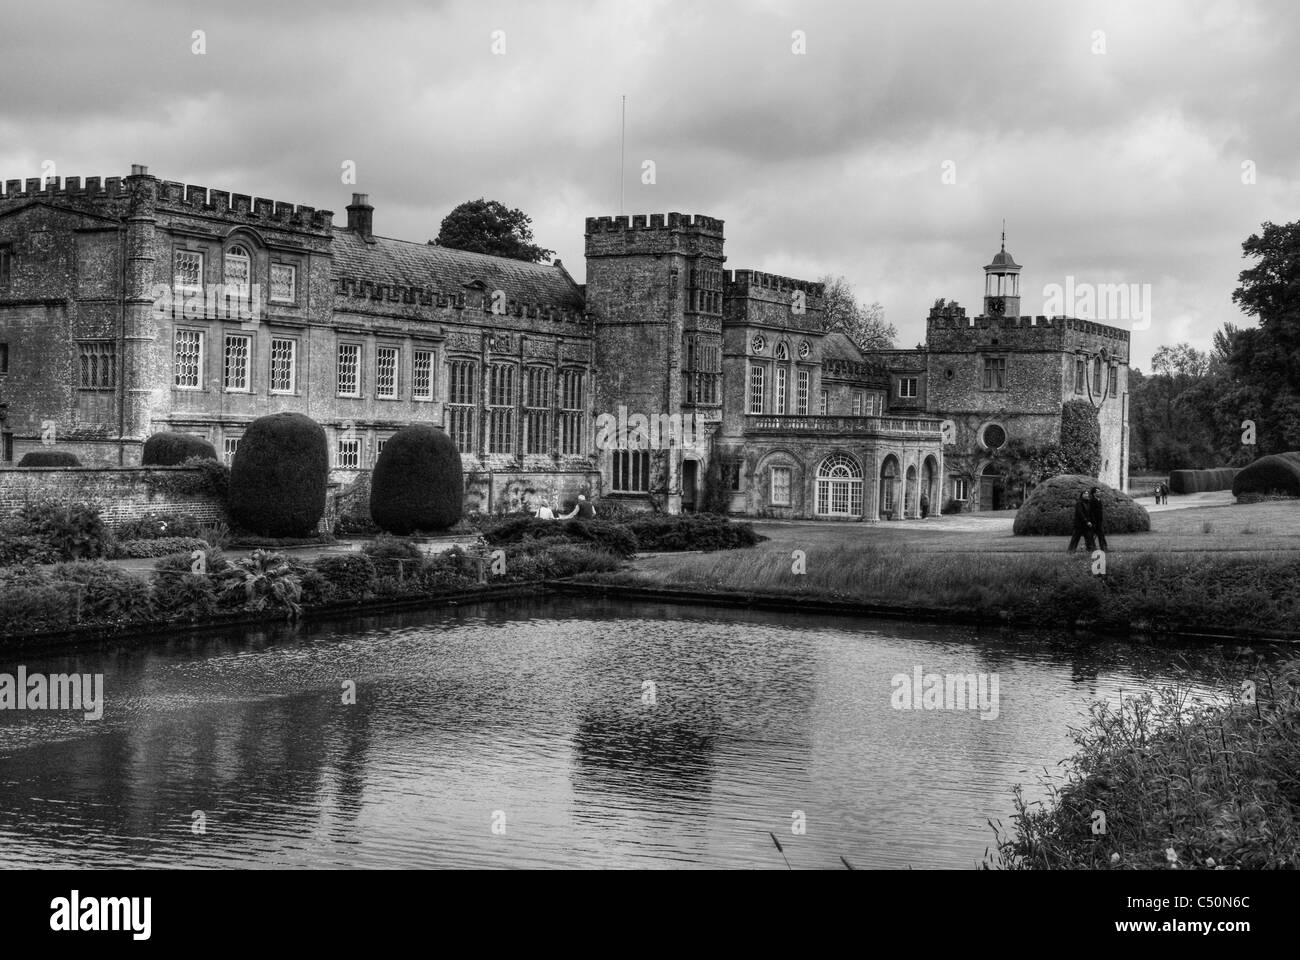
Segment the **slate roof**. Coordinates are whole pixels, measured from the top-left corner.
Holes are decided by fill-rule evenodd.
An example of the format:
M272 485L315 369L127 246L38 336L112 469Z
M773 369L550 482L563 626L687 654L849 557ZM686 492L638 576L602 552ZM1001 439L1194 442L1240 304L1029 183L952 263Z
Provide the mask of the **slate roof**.
M452 296L477 279L489 290L504 290L507 299L526 304L581 312L584 308L583 291L561 267L492 256L421 243L376 237L374 243L367 243L351 230L336 228L333 235L332 248L335 276L417 287L429 287Z
M860 350L846 334L837 331L826 334L822 341L822 359L836 359L860 363L864 361L864 356Z

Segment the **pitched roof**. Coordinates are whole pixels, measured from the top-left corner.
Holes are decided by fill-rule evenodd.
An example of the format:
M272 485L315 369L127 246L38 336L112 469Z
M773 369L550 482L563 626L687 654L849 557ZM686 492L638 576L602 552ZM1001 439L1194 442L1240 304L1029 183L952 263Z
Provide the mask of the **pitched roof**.
M822 349L821 354L824 359L837 359L855 362L863 362L864 358L863 354L848 336L841 332L835 331L825 335L822 341Z
M578 311L584 310L583 292L561 266L532 263L427 244L377 237L370 244L347 228L335 228L332 245L335 276L417 287L428 287L452 295L478 280L489 290L503 290L507 298L524 304Z

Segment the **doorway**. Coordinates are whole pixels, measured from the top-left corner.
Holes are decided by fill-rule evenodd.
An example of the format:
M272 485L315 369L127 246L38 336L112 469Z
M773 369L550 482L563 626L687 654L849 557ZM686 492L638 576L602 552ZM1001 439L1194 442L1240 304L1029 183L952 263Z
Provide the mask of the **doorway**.
M697 501L698 460L687 459L682 462L682 511L692 513L696 511Z

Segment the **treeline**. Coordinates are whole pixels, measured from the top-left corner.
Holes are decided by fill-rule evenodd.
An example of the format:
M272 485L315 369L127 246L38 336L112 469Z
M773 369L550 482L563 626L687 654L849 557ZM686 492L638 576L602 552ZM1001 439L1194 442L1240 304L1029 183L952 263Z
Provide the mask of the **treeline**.
M1243 254L1257 263L1241 273L1233 299L1246 315L1258 319L1258 326L1244 327L1228 322L1214 335L1212 348L1206 353L1184 343L1160 348L1153 356L1151 372L1130 371L1130 460L1133 470L1161 471L1246 465L1261 456L1300 449L1300 223L1280 225L1268 223L1243 243Z

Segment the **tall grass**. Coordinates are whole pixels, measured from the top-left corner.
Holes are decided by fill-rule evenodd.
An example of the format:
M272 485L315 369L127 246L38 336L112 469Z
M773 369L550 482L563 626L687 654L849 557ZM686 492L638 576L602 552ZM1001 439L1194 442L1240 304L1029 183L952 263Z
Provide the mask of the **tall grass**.
M1081 621L1142 630L1213 627L1294 630L1300 619L1300 559L1255 557L1226 554L1146 553L1108 557L1106 577L1093 576L1091 558L1084 552L1025 555L958 553L909 554L905 549L881 549L865 544L810 545L806 550L806 573L796 573L791 551L770 545L713 555L674 557L671 562L594 576L599 581L637 586L722 591L955 609L1033 625L1071 625Z
M1088 724L1072 733L1078 751L1068 763L1064 783L1050 784L1047 802L1026 803L1018 786L1015 791L1016 811L1011 832L994 822L995 852L986 855L984 868L1019 869L1300 868L1300 785L1295 760L1300 754L1300 668L1293 662L1257 680L1249 698L1238 684L1230 688L1236 696L1223 704L1195 705L1186 689L1172 687L1124 701L1118 708L1103 703L1093 707Z

